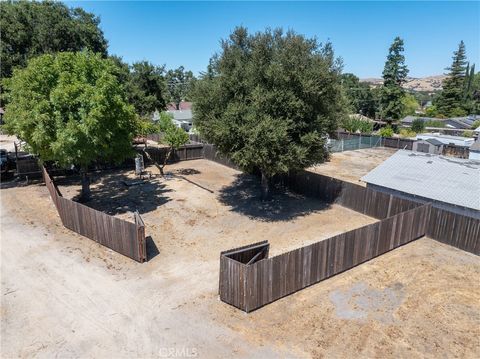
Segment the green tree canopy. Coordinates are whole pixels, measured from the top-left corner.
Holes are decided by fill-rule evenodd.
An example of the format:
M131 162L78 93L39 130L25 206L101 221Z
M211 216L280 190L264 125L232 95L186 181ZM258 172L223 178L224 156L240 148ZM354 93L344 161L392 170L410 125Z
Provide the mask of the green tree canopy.
M127 90L130 102L135 106L136 112L142 116L150 115L156 110L160 111L166 109L166 104L167 92L163 66L157 66L145 61L133 63L131 67L131 75L129 84L127 86Z
M263 195L268 197L269 179L274 175L304 168L325 160L328 154L326 147L327 134L333 134L337 127L337 122L343 115L344 106L340 79L341 71L341 62L335 59L331 44L319 45L315 39L308 39L291 31L283 33L281 29L270 30L252 35L243 27L238 27L222 44L222 51L212 58L208 72L195 84L194 97L194 125L207 140L217 145L218 149L246 171L258 170L262 173Z
M118 76L119 81L124 85L129 101L135 108L137 114L143 117L148 117L156 110L162 111L166 108L166 104L168 100L168 94L165 76L165 66L157 66L147 61L135 62L130 66L117 56L109 57L115 62L119 69Z
M27 143L31 152L38 155L45 161L55 161L62 165L75 165L80 167L84 176L83 196L87 200L89 191L86 173L87 167L91 162L100 159L119 162L132 154L132 138L136 129L134 109L128 104L123 87L119 83L117 77L118 68L110 59L103 59L100 55L87 52L72 53L65 52L54 55L43 55L30 60L26 68L15 70L13 76L5 82L9 100L5 115L5 126L8 132L16 135Z
M181 101L188 100L193 85L196 79L191 71L186 71L183 66L178 67L180 68L168 70L166 74L166 80L168 88L169 101L174 102L178 110Z
M416 110L419 108L419 104L416 99L414 95L409 93L405 93L404 97L402 98L403 106L403 112L402 116L413 115L414 115Z
M39 2L19 1L0 2L0 22L2 47L1 56L1 77L6 78L11 76L13 68L17 66L24 67L29 59L41 54L65 51L78 51L86 49L106 55L107 51L107 43L99 26L100 19L93 14L86 12L80 8L70 9L61 3L49 1Z
M438 112L446 116L460 116L468 114L465 108L465 81L467 70L466 48L464 43L462 40L459 44L458 49L454 52L452 65L446 69L449 71L448 76L443 83L443 89L440 95L436 99L435 104Z
M405 109L403 99L405 95L405 92L402 86L405 81L408 74L408 70L405 64L405 58L403 54L404 48L404 42L400 37L396 37L389 49L389 51L383 72L383 76L384 82L382 87L380 100L381 104L381 113L383 118L390 122L400 119L404 113Z
M425 127L425 123L422 119L418 118L417 118L412 121L411 129L416 133L420 133L424 131Z
M368 83L360 82L358 77L350 73L346 73L342 75L342 83L347 99L349 109L352 113L359 114L372 118L374 118L377 110L376 99Z

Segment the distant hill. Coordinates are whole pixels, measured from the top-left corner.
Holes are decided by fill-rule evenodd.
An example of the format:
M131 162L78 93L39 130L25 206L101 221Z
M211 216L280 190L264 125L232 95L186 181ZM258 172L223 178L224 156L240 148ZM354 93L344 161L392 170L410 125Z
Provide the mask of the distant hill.
M420 78L407 77L407 82L402 86L406 89L414 91L426 91L430 92L437 91L442 89L442 84L443 80L448 76L445 75L437 75ZM379 78L366 78L359 81L364 82L370 83L374 87L380 86L383 82L383 79Z

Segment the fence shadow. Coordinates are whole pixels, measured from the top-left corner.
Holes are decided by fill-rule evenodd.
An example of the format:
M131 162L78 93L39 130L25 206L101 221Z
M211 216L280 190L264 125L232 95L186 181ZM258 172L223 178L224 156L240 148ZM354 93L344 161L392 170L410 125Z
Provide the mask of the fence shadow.
M272 188L272 199L268 201L261 201L261 187L259 179L255 176L241 173L236 175L236 178L232 184L222 188L219 192L218 198L221 203L231 207L231 211L237 212L247 216L252 219L256 219L269 222L286 221L327 209L330 204L287 191L283 188L279 187Z
M151 236L147 236L145 239L146 241L146 245L147 261L149 261L156 257L156 256L160 254L160 252L157 246Z
M148 213L171 200L166 194L172 190L166 188L166 186L159 178L147 180L138 180L123 174L114 172L105 174L101 176L92 176L91 193L91 200L84 204L92 208L103 212L110 215L114 215L137 211L141 214ZM74 184L79 185L81 180L78 177L74 178L65 178L57 181L57 184L63 185ZM80 188L77 193L72 199L78 202L80 194Z

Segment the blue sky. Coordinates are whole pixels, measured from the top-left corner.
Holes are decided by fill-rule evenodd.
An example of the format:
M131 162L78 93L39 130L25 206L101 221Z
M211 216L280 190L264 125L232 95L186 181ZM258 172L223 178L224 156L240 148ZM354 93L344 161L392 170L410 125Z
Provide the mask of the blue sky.
M79 6L101 17L101 26L109 43L109 52L121 56L128 62L146 60L172 68L182 65L196 73L205 69L212 54L219 50L219 39L227 37L235 26L242 25L254 32L269 27L281 27L294 30L309 37L315 36L320 41L332 41L336 54L344 59L344 72L352 72L361 78L381 76L388 48L394 37L398 35L405 39L405 57L411 76L417 77L441 74L450 63L452 54L462 38L466 44L468 58L480 68L480 2L415 2L411 1L397 2L253 2L190 2L73 1L65 3L69 6Z

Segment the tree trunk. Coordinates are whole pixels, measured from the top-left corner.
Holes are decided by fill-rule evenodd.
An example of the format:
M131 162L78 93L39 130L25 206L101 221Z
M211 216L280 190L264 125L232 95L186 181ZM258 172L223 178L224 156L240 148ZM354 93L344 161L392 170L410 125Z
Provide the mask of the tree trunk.
M87 172L87 168L86 166L81 168L81 182L82 186L81 193L81 201L84 202L88 202L90 199L90 193L91 195L90 188L90 180Z
M163 170L166 165L169 158L173 149L173 147L169 147L169 149L164 159L163 165L159 167L160 172L162 177L164 176L164 172Z
M269 178L262 170L261 175L261 182L262 196L262 200L267 200L271 199L270 186L270 180Z

